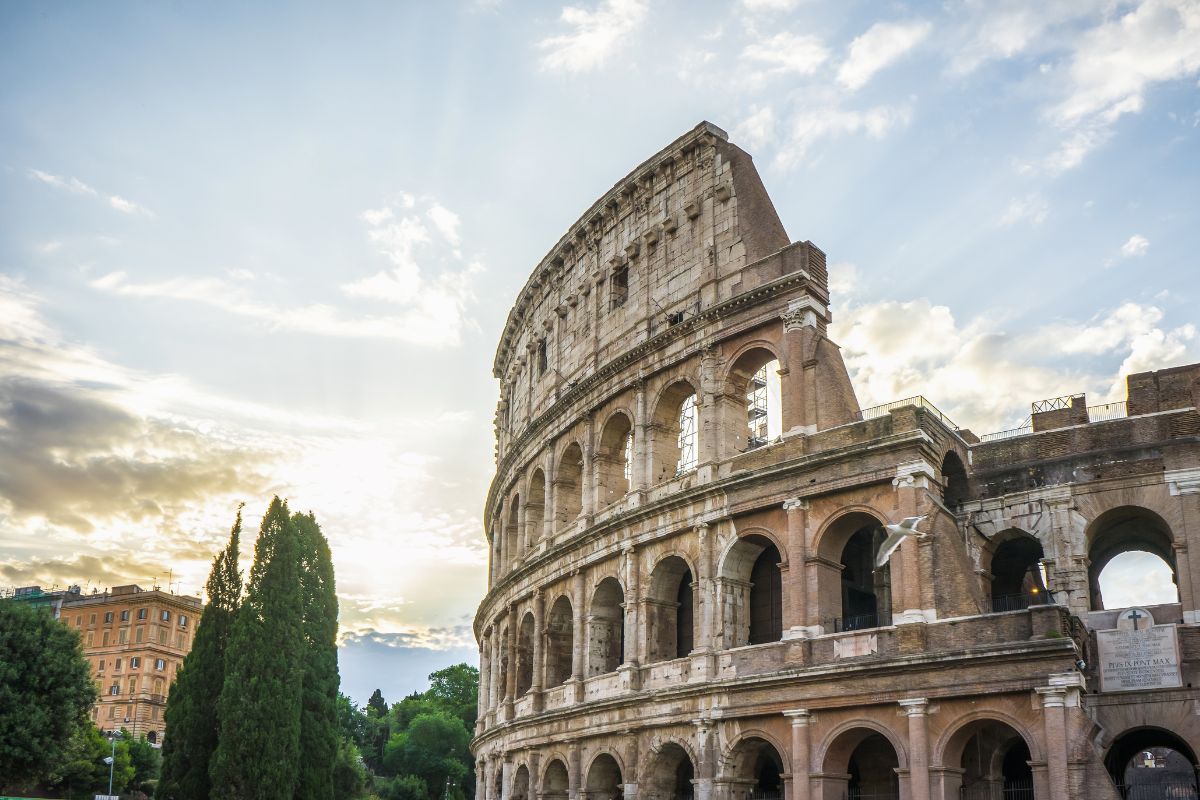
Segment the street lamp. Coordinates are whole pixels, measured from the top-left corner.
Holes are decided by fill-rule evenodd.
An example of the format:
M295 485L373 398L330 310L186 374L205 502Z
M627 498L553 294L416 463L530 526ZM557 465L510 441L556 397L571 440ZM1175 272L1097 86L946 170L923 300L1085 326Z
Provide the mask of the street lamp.
M108 796L112 797L113 776L115 764L115 747L119 731L113 730L110 735L112 742L112 749L110 757L106 757L104 760L110 767L110 776L108 790ZM123 724L128 725L129 721L128 715L123 720Z

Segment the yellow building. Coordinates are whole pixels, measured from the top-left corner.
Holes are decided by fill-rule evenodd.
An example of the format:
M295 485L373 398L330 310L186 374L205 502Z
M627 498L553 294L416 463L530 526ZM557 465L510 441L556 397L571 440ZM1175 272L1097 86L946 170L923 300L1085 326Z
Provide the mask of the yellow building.
M190 649L202 610L201 600L197 597L141 588L133 584L115 587L103 593L67 595L59 612L60 619L80 632L85 656L90 663L101 696L92 717L102 731L126 728L135 736L145 735L151 743L161 743L165 726L164 714L169 688Z

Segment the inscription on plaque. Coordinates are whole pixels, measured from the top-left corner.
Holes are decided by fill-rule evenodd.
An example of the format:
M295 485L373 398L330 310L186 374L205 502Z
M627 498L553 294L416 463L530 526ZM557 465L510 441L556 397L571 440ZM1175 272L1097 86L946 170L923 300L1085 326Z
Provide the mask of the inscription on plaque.
M1119 615L1116 629L1097 631L1101 691L1110 692L1180 687L1182 685L1177 630L1174 624L1155 625L1152 617L1145 609L1129 609Z

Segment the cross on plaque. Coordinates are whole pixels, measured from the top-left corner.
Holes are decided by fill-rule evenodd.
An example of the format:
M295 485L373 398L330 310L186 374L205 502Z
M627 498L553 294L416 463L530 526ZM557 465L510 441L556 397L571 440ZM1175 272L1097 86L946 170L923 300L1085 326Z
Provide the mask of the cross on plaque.
M1133 620L1133 624L1134 630L1139 630L1139 619L1148 618L1148 615L1142 613L1136 609L1133 609L1125 613L1128 618Z

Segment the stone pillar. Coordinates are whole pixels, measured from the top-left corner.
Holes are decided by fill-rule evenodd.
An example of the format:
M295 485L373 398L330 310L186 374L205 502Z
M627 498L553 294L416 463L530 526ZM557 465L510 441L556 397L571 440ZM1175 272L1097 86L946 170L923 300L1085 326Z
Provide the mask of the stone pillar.
M716 347L707 347L702 351L700 385L697 394L697 466L707 464L733 454L723 452L723 428L721 416L721 400L723 395L720 377L721 363Z
M713 743L714 736L708 720L702 718L692 722L696 727L696 747L697 761L694 780L694 800L711 800L713 793L713 785L716 774L716 762Z
M582 774L582 758L580 742L574 741L568 745L568 769L569 787L568 794L569 800L578 800L584 783L584 778Z
M498 553L498 563L496 569L496 579L498 580L509 571L510 556L508 538L506 526L507 512L507 503L503 506L505 513L499 523L499 532L496 546Z
M1176 553L1176 569L1184 623L1192 624L1200 622L1200 469L1186 470L1172 470L1165 474L1170 495L1176 498L1181 508L1182 529L1172 531ZM1188 547L1194 539L1196 546Z
M809 737L809 730L813 715L806 709L798 709L783 712L785 716L791 719L791 768L792 800L810 800L811 796L810 778L811 772L811 761Z
M573 686L568 691L568 699L573 702L579 702L583 699L584 658L587 636L585 625L585 580L582 571L576 570L572 577L573 608L572 651L572 674L568 681Z
M507 670L504 701L504 720L511 720L513 716L513 706L516 694L516 683L517 661L516 656L518 632L515 606L510 604L507 611L508 627L507 656L508 669Z
M625 572L624 635L624 651L622 655L621 663L636 666L644 660L643 652L645 643L640 633L639 614L639 555L633 546L628 546L624 548L625 564Z
M631 471L630 492L644 491L649 483L651 451L649 437L650 428L644 382L639 379L635 385L634 412L633 428L634 436Z
M513 765L511 761L511 756L505 755L500 765L501 773L501 800L510 800L513 780Z
M518 514L516 540L513 546L515 551L508 554L508 563L510 570L518 558L528 549L530 537L527 528L527 508L529 500L527 487L522 500L518 505Z
M637 733L633 731L625 731L626 738L624 758L625 768L622 777L624 784L623 800L636 800L639 783L639 746Z
M544 643L547 633L544 627L544 597L541 589L536 589L532 600L534 620L533 663L531 686L529 692L532 696L533 709L534 713L542 711L542 691L544 684L544 662L546 649Z
M542 532L540 530L541 541L548 545L554 535L554 526L557 510L554 506L554 492L555 482L548 473L544 485Z
M593 461L595 452L595 442L594 419L592 415L588 415L585 422L582 446L582 463L581 488L582 492L581 513L585 520L585 524L590 526L597 506L595 502L596 484Z
M490 650L491 646L490 638L491 630L490 626L484 630L481 640L479 656L480 660L479 676L480 674L479 699L477 712L478 718L477 732L481 732L486 722L486 715L490 708L490 691L491 677L490 670L491 654Z
M937 616L934 607L925 607L922 602L920 538L911 536L905 539L890 559L893 620L895 624L930 622ZM900 465L892 482L897 495L897 514L901 517L918 516L923 490L929 488L935 472L934 468L923 461ZM930 520L925 520L917 527L929 531Z
M1069 800L1066 719L1065 709L1067 696L1067 690L1064 686L1053 686L1035 689L1042 699L1046 750L1047 781L1049 792L1049 800Z
M908 717L909 761L909 773L911 792L911 800L930 800L930 784L927 723L928 702L926 698L913 698L898 701Z
M487 800L486 795L487 782L486 767L486 761L482 758L478 758L475 765L476 785L475 796L476 800Z
M811 329L810 334L816 330L816 313L804 302L813 303L807 297L789 302L788 309L781 314L784 333L780 367L781 391L781 420L783 433L814 433L816 416L808 412L809 393L805 384L805 330Z
M793 498L785 501L783 505L787 518L787 555L788 565L786 590L784 594L783 621L784 630L783 638L803 638L812 633L808 626L808 610L806 565L807 553L807 528L806 521L809 504L805 499Z

